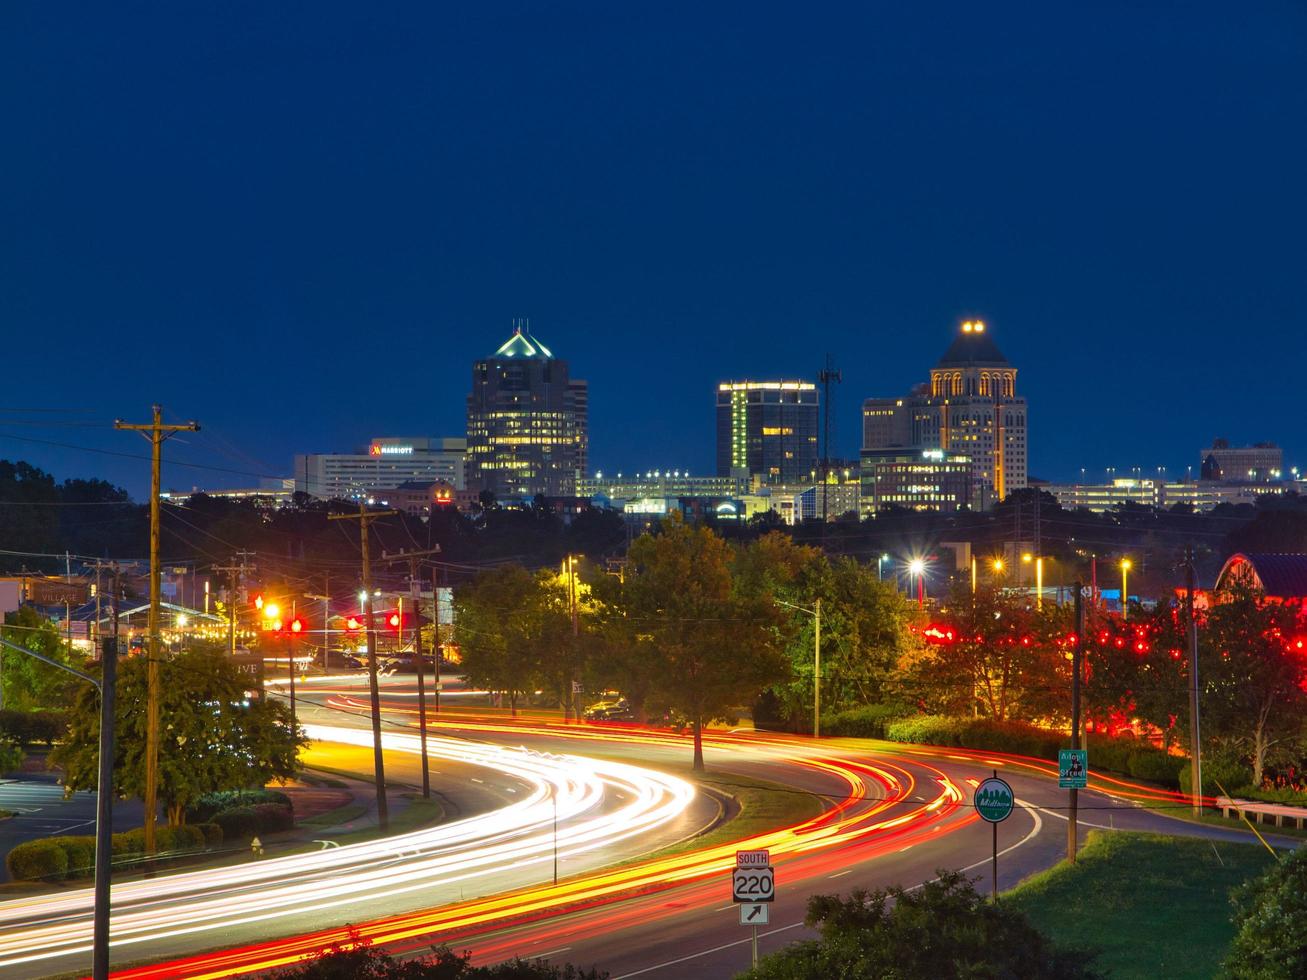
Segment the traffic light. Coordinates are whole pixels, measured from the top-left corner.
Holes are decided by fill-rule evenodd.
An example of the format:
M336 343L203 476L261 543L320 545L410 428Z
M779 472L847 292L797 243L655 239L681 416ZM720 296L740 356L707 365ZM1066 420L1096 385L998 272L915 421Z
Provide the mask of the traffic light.
M361 629L362 624L356 617L352 616L346 620L345 626L347 631L357 631Z
M292 634L298 634L304 631L304 624L303 619L297 616L290 621L289 625L289 629Z
M258 610L262 610L264 607L264 599L261 593L255 595L253 606Z
M388 617L388 624L392 629L397 630L400 628L402 621L401 613L395 612Z

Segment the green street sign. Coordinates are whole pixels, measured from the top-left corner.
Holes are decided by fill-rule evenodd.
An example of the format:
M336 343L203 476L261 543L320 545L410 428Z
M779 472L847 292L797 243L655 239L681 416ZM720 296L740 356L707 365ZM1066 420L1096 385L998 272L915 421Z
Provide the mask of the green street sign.
M1081 789L1086 788L1088 775L1087 750L1081 749L1059 749L1059 787L1066 789Z
M995 824L1001 822L1011 815L1014 807L1014 795L1010 785L1000 778L994 777L983 780L977 788L974 797L974 803L978 814L983 820Z

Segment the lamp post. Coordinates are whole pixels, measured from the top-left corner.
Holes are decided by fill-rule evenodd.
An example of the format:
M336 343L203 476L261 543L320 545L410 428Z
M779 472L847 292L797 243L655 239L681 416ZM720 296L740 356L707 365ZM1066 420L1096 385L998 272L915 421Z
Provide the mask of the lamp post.
M821 645L821 599L817 598L812 609L781 600L776 600L779 604L813 616L815 621L814 644L814 711L813 732L814 738L820 737L820 702L821 680L820 655Z
M1043 586L1043 566L1044 558L1041 556L1035 559L1036 574L1037 610L1042 610Z
M917 587L919 608L924 607L924 579L925 563L923 559L918 558L912 560L909 564L909 573L917 578Z
M1121 560L1120 564L1122 575L1122 593L1121 597L1122 621L1128 620L1128 573L1132 566L1132 562L1127 558Z

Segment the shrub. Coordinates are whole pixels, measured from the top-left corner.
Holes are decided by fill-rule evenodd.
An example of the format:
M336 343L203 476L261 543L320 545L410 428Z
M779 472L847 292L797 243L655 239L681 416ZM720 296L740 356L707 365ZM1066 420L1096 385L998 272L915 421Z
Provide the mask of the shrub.
M66 877L71 879L94 874L95 838L91 836L61 836L48 839L62 848L66 858Z
M1236 933L1225 967L1229 975L1237 980L1307 976L1307 849L1299 848L1259 877L1253 879L1234 891L1231 897L1235 910L1233 917Z
M6 858L6 867L12 880L60 880L66 875L68 868L68 857L66 851L54 839L44 838L21 843L11 849Z
M205 833L196 826L183 825L176 827L162 827L157 829L156 836L156 848L158 852L175 852L197 850L203 849L206 845Z
M1229 793L1237 795L1239 791L1251 782L1251 770L1242 760L1226 754L1217 753L1202 759L1202 796L1215 796L1222 795L1221 785ZM1181 791L1187 794L1192 791L1192 782L1188 759L1179 759L1178 782Z
M290 807L277 803L261 803L253 806L258 832L264 833L291 830L294 825L293 812Z
M282 805L293 810L293 803L288 795L279 791L259 788L213 792L201 797L186 809L186 817L189 822L204 822L212 820L217 813L235 808L248 807L263 803L273 803Z
M1160 784L1172 789L1179 788L1179 772L1182 767L1187 767L1187 760L1150 747L1139 747L1130 752L1127 760L1128 772L1133 777Z
M1097 734L1086 735L1083 744L1088 751L1091 770L1106 770L1123 774L1130 774L1129 760L1132 753L1148 746L1131 735L1113 737Z
M973 719L963 723L958 732L958 744L964 747L1004 752L1046 759L1057 759L1059 748L1069 743L1069 739L1060 733L1015 721L998 722L990 719Z
M203 835L205 845L210 848L220 847L224 841L224 834L222 828L219 824L212 822L207 822L194 825Z
M24 754L17 744L6 740L0 740L0 774L16 771L22 764Z
M887 725L891 722L912 714L912 708L901 704L873 704L850 709L833 714L821 720L823 733L836 737L846 737L885 738Z
M115 863L127 861L144 854L144 829L138 828L112 835L112 853Z
M291 829L293 825L293 813L290 808L277 803L263 803L253 806L241 806L222 811L214 815L213 822L220 826L224 840L231 841L261 834Z
M66 714L54 711L20 711L7 709L0 711L0 736L24 746L29 746L39 743L49 746L64 736L67 726Z
M1293 789L1288 787L1266 788L1254 788L1250 786L1244 786L1238 789L1232 789L1235 795L1265 802L1307 807L1307 791ZM1227 788L1232 788L1227 784Z
M961 746L959 735L962 726L966 724L968 720L938 715L918 715L891 721L885 727L885 738L891 741L930 744L949 746Z

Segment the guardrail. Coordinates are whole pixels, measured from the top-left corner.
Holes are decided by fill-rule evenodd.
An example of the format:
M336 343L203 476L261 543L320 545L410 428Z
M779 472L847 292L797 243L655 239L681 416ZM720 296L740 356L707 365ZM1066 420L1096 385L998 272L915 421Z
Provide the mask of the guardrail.
M1301 829L1307 828L1307 807L1298 807L1280 804L1238 799L1221 796L1216 798L1216 804L1224 816L1228 818L1232 809L1237 814L1241 813L1260 823L1272 823L1279 828L1285 826L1287 821L1293 821L1291 825Z

